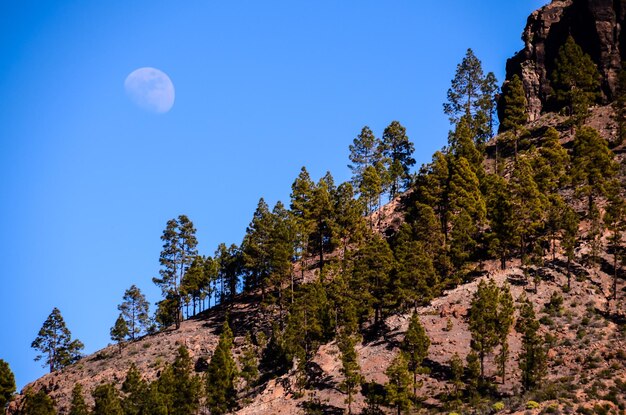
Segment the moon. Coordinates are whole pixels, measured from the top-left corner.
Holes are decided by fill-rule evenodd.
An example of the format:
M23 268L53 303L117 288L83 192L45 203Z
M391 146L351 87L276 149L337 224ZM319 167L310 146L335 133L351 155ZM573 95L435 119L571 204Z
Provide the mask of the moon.
M130 100L140 108L148 112L161 113L167 113L172 107L175 100L175 91L174 86L167 74L158 69L150 67L142 67L131 72L127 77L124 83L125 90Z

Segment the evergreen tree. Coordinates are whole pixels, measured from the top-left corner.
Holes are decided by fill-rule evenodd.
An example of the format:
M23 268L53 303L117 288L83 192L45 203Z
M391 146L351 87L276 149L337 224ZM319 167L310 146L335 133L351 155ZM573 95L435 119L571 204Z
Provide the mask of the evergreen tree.
M567 152L560 143L558 132L551 126L546 132L543 138L541 145L531 163L534 173L534 178L541 193L554 193L565 184L568 178L566 173L569 166L570 158Z
M385 387L387 398L387 402L390 407L395 407L398 415L400 415L411 407L411 379L406 360L403 354L399 353L393 360L385 372L389 380Z
M517 74L514 74L509 81L505 82L502 88L502 94L500 98L500 132L511 131L515 132L520 130L528 120L526 94L521 80Z
M590 56L584 53L581 48L577 45L572 36L569 36L566 41L559 50L554 65L554 69L551 74L551 83L554 90L557 104L562 108L567 108L569 115L577 117L586 116L589 106L593 104L599 96L600 76L595 65Z
M467 374L466 381L467 391L470 397L475 397L478 392L479 381L481 377L481 366L479 357L473 349L466 357L466 368Z
M85 346L78 340L72 340L70 331L67 328L59 310L55 307L44 323L38 334L37 338L32 342L31 347L41 352L36 356L35 361L44 360L44 366L49 365L51 373L75 362L81 358L81 351Z
M311 283L300 286L294 302L290 308L284 335L286 358L291 362L295 357L301 365L313 355L320 345L330 338L332 327L330 320L328 301L325 288L319 280Z
M471 125L472 120L469 116L463 115L458 122L454 131L449 134L449 154L454 155L457 159L462 157L467 160L476 176L480 179L484 176L483 157L482 153L477 148L474 142L474 132Z
M126 376L121 389L126 395L122 401L122 405L125 415L139 415L145 413L149 386L142 378L140 373L134 363L132 363L126 374Z
M82 385L80 383L76 383L72 391L72 399L70 404L69 415L89 415L89 410L84 398Z
M343 258L345 261L349 245L361 242L364 235L364 220L362 216L363 207L358 201L354 199L354 191L351 183L343 183L338 186L334 196L333 204L334 220L336 238L340 241Z
M410 226L405 224L400 229L397 236L394 252L396 263L396 274L393 284L397 285L394 291L398 293L398 303L408 302L415 307L427 304L433 297L436 293L439 281L433 262L433 255L430 251L427 240L413 239L412 231ZM435 225L435 231L440 230Z
M232 244L227 248L224 243L221 243L215 253L215 260L217 264L217 277L221 284L220 293L221 301L233 301L237 293L237 289L244 262L244 255L237 245ZM259 281L263 288L267 282L267 278L268 274L265 269L261 274L258 274L261 279Z
M522 334L522 349L519 359L519 365L522 372L522 385L526 391L538 386L545 374L546 368L546 354L543 345L544 341L538 332L540 325L536 318L532 303L525 297L522 301L519 312L520 315L516 327L517 331Z
M125 320L121 314L120 314L117 319L114 325L110 330L110 336L112 340L118 343L120 354L122 349L123 343L126 338L129 334L129 330Z
M35 393L29 388L26 392L22 407L19 415L56 415L54 404L54 402L51 397L46 394L42 389Z
M467 160L463 156L451 160L450 167L450 177L448 187L448 193L449 207L447 223L452 225L453 232L450 244L451 259L454 265L460 268L471 255L475 247L479 228L484 221L486 214L486 208L485 201L480 190L480 182Z
M571 172L573 185L577 186L577 193L582 196L587 198L588 206L588 213L590 216L593 203L597 197L606 195L607 186L615 175L617 170L617 166L613 160L614 155L609 149L606 141L600 135L597 130L590 127L581 127L577 132L573 144L572 163Z
M340 385L340 387L347 396L345 403L348 403L348 414L352 414L352 404L354 400L354 395L358 392L358 387L361 383L363 379L360 373L360 367L357 360L357 354L355 348L356 341L355 337L344 332L339 336L338 343L339 349L341 353L341 360L342 366L340 370L344 378Z
M478 288L472 299L469 311L469 327L472 337L471 348L478 353L478 357L480 362L480 375L483 380L485 376L484 363L484 359L499 343L499 333L498 305L499 289L491 278L487 284L484 280L480 281Z
M377 169L373 166L368 166L364 169L359 188L360 199L365 207L365 214L370 215L380 206L380 197L383 191L383 183ZM370 216L370 228L373 228L373 218Z
M444 104L444 113L448 115L451 123L456 124L464 114L473 118L481 109L482 88L484 83L484 76L480 60L476 57L471 49L467 49L466 53L461 63L457 65L455 76L447 93L448 102Z
M450 171L449 167L451 156L448 156L443 153L438 151L433 156L432 162L421 168L417 178L415 189L416 198L417 202L433 209L440 222L441 233L444 237L444 244L448 240L448 228L450 212L450 193L449 189Z
M420 321L419 316L416 312L414 312L409 323L408 329L406 333L401 347L402 351L405 355L407 362L409 371L413 374L413 379L412 383L413 387L413 397L416 402L417 400L417 388L418 384L417 380L417 376L420 372L422 368L422 363L427 356L430 345L430 340L423 326Z
M205 273L205 259L198 254L193 260L190 266L186 271L182 279L180 288L181 296L187 306L187 314L189 317L188 303L192 302L192 315L196 315L196 311L202 298L205 287L209 285L209 281Z
M406 129L397 121L393 121L383 132L381 147L381 152L388 165L387 170L390 175L390 199L394 198L399 191L406 189L410 181L410 168L416 163L412 156L415 147L406 134Z
M496 174L490 174L485 178L487 217L490 225L490 232L488 235L490 251L499 257L501 269L506 269L506 262L515 246L515 242L518 229L516 225L513 209L514 208L511 194L505 179Z
M117 389L111 384L101 384L95 388L92 394L95 403L93 413L93 415L123 415L124 413L121 405L121 401Z
M6 361L0 359L0 411L4 409L10 401L16 389L16 387L14 375Z
M483 80L481 87L481 97L479 101L480 110L476 125L476 141L481 150L485 142L493 137L493 135L495 124L495 119L497 111L497 99L499 91L498 81L493 72L488 72Z
M391 294L388 290L390 274L394 267L394 261L393 254L386 240L377 235L371 235L363 247L356 254L353 272L353 278L355 285L355 289L358 290L363 306L374 309L374 323L378 324L381 319L382 311L392 301Z
M212 414L224 414L235 408L236 404L236 393L234 381L237 375L237 367L232 355L233 334L229 326L227 321L225 321L222 328L218 343L213 355L210 360L205 382L207 401L207 405Z
M187 349L182 345L178 348L176 358L172 364L172 368L174 379L174 384L172 400L173 411L170 413L173 415L186 415L194 413L198 410L200 402L201 381L199 377L193 374L193 366L191 358Z
M164 298L170 297L174 300L170 305L177 306L167 309L175 313L170 317L174 320L177 329L180 327L182 302L181 302L179 289L180 283L187 269L197 255L197 240L195 234L196 230L192 223L186 215L181 215L176 219L172 219L167 222L166 228L163 232L161 239L164 244L160 256L160 260L161 270L159 271L161 278L153 278L153 282L160 287Z
M294 249L297 236L297 232L295 223L289 212L280 201L274 207L272 213L272 224L270 236L269 253L269 284L273 291L272 299L274 303L278 304L280 311L280 321L282 326L283 318L283 311L286 307L287 297L285 294L285 285L289 286L288 291L292 293L291 297L293 297L294 284L293 263L296 254Z
M141 335L147 329L149 318L149 304L140 289L133 284L130 288L125 291L122 304L118 305L118 309L121 313L129 331L128 335L131 340L135 340L136 336Z
M267 203L261 198L254 213L253 218L246 230L246 234L242 243L242 252L245 271L244 288L248 292L259 288L263 288L263 294L265 294L265 289L270 272L270 266L269 262L270 252L270 240L273 223L272 216L269 210Z
M499 341L500 351L498 356L499 372L502 379L502 383L504 384L506 380L506 371L509 351L508 338L509 333L513 325L514 313L515 309L512 296L510 291L510 287L505 283L499 290L498 297L496 330Z
M245 345L243 349L243 352L240 357L239 363L241 370L239 375L246 382L246 390L249 394L251 388L257 380L259 375L258 366L257 351L248 332L245 339Z
M319 259L320 276L324 277L324 264L325 266L324 254L333 250L336 246L336 236L334 219L335 215L333 201L336 189L331 175L328 172L318 183L313 190L309 207L309 217L311 228L311 232L309 236L309 245L310 253L316 255Z
M570 206L566 206L563 213L562 220L562 229L561 244L564 250L565 255L567 258L567 286L569 290L571 287L571 274L570 269L571 263L574 258L574 252L576 244L579 225L580 222L577 214Z
M176 323L176 315L180 313L181 305L180 297L174 292L170 291L165 298L157 303L157 309L155 312L155 320L158 325L160 329L164 329L171 325Z
M348 165L352 173L352 183L355 188L360 189L364 181L365 171L368 167L374 167L381 158L380 150L381 140L376 137L368 126L364 126L360 133L349 147L350 152L349 157L351 164Z
M459 355L455 351L455 353L449 362L451 376L451 380L454 388L453 393L454 399L459 399L460 395L460 388L462 384L462 380L464 369L463 363Z
M516 226L515 234L518 238L518 245L523 264L526 264L526 255L529 251L533 251L534 245L544 223L545 214L547 201L544 195L540 192L538 187L534 180L532 168L526 157L520 157L515 164L509 184L512 199L513 216Z

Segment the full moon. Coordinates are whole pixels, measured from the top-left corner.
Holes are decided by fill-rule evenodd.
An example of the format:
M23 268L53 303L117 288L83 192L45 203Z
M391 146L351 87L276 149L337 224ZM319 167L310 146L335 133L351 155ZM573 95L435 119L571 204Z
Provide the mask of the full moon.
M135 70L127 76L124 85L128 97L140 108L149 112L162 113L166 113L172 108L175 98L175 92L173 83L167 75L159 69L148 67L144 67Z

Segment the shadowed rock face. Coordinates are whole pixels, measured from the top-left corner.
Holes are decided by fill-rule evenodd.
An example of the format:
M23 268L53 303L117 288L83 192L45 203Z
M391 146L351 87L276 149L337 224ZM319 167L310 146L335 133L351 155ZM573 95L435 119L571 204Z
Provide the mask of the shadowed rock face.
M589 54L597 65L602 78L603 103L611 101L617 85L618 75L622 61L626 60L626 46L621 49L621 44L626 44L626 30L622 32L626 11L626 0L553 0L551 3L532 13L529 17L522 36L525 46L521 51L507 61L506 70L506 83L515 73L521 78L527 95L528 105L529 121L535 121L542 112L550 111L554 109L550 99L550 76L558 50L570 34L581 47L585 53Z

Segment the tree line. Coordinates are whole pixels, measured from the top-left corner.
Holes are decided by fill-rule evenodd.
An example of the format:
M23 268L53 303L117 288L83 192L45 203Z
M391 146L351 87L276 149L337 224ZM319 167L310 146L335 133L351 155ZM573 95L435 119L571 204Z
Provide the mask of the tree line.
M348 148L352 180L337 185L329 172L315 182L304 166L292 184L289 207L280 202L271 208L261 198L240 245L219 244L214 256L198 254L194 224L185 214L168 221L162 235L159 277L152 279L163 291L154 316L150 317L146 300L135 285L126 291L110 336L121 345L153 330L180 327L181 321L211 307L211 301L228 306L241 292L261 295L262 312L277 316L273 328L261 337L249 340L247 362L235 364L231 361L232 334L220 339L224 353L214 354L215 368L206 373L204 403L231 410L238 392L230 388L236 372L240 369L246 385L253 385L260 368L279 375L294 366L304 379L305 366L321 344L336 340L341 353L344 390L349 410L355 393L362 384L354 348L364 334L380 331L389 315L416 309L448 289L468 280L485 260L497 259L504 270L509 260L519 258L529 280L531 268L558 254L567 258L568 290L571 263L575 260L575 249L583 237L590 241L593 264L600 253L603 231L610 230L608 242L614 257L614 298L616 302L618 270L624 259L622 234L626 226L623 188L609 143L584 122L599 93L597 68L571 37L559 50L551 76L554 103L566 114L574 138L570 152L561 145L559 132L553 128L532 132L526 129L526 95L520 78L514 75L499 92L493 73L484 74L481 63L470 49L458 67L443 108L451 123L447 145L416 173L412 173L414 148L403 126L394 120L379 138L365 126ZM508 350L507 335L513 328L523 335L520 367L524 389L536 388L545 372L545 349L531 302L522 298L516 308L507 286L497 287L492 281L480 283L468 316L473 344L464 364L458 355L449 362L456 397L470 398L489 389L484 362L493 353L503 382L506 377ZM372 407L384 402L400 413L417 400L418 379L430 343L415 311L400 353L388 368L389 383L380 397L374 392L366 395ZM57 309L50 323L62 341L50 344L51 332L44 328L33 345L53 371L77 360L82 343L70 339ZM392 235L382 235L372 213L380 208L383 195L405 204L407 220ZM617 118L626 111L625 87L615 100ZM495 169L486 169L484 161L489 146L495 146ZM153 383L156 390L183 390L160 383L163 376ZM223 395L211 397L208 385L219 385ZM491 141L496 124L496 106L501 135ZM590 228L583 236L578 226L585 219ZM584 203L584 211L573 207L575 200ZM307 275L314 276L308 284L301 284ZM119 392L111 388L102 398ZM185 359L181 350L177 359Z

